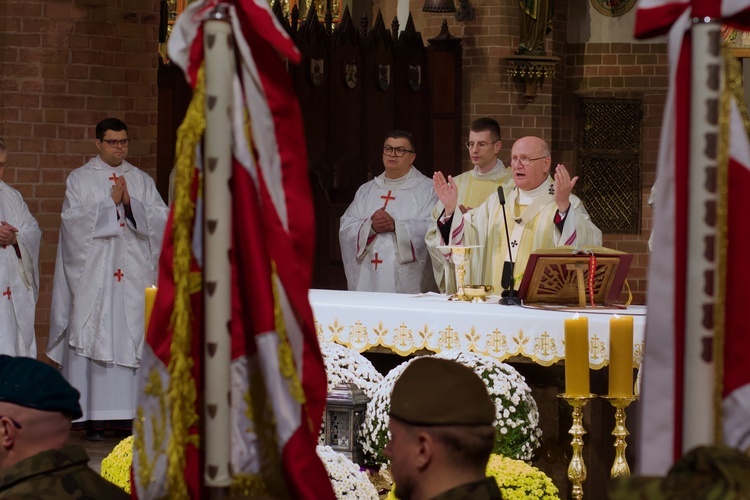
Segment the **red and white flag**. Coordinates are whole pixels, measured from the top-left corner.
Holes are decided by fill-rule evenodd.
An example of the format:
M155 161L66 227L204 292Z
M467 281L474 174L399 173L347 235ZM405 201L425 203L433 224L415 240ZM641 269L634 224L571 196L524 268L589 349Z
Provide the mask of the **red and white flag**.
M661 134L658 164L653 247L649 268L648 312L641 391L641 406L637 463L640 474L664 475L675 461L686 452L694 426L710 423L723 431L723 442L745 451L750 444L750 336L739 311L743 285L750 276L750 267L740 261L750 237L742 220L750 210L750 145L735 100L724 110L722 119L731 118L729 127L714 126L718 131L715 156L720 177L728 169L728 218L719 213L717 246L710 237L700 249L713 267L707 271L689 263L690 232L703 223L703 218L689 215L697 204L690 194L698 183L690 181L691 128L711 119L704 104L693 110L691 104L691 85L707 85L710 72L700 72L701 78L693 78L691 53L706 50L707 39L694 40L690 30L692 17L719 19L726 24L747 30L750 26L750 0L640 0L636 17L636 37L645 38L668 33L670 82ZM695 371L707 368L715 374L714 384L698 409L689 400L694 397ZM697 356L694 343L691 349L686 331L696 327L695 316L702 318L700 327L709 332ZM706 185L717 205L723 204L723 193L716 193L716 186ZM719 298L702 308L696 307L696 296ZM721 58L713 81L722 81ZM705 286L688 286L689 281L702 282ZM719 153L722 149L728 153L728 159ZM715 282L722 289L713 290ZM707 434L713 434L715 429L707 429ZM726 260L720 257L726 249Z
M299 63L300 55L264 0L233 0L227 2L236 62L229 118L232 122L232 154L231 321L231 450L229 456L232 479L231 495L327 499L335 497L328 475L315 450L326 399L326 379L308 298L312 275L315 229L301 112L282 58ZM201 498L204 442L201 433L204 355L201 219L201 138L205 121L202 102L203 22L218 1L194 2L179 16L170 39L170 58L183 69L195 95L178 135L175 196L160 261L158 290L139 373L140 391L134 434L133 493L141 498Z

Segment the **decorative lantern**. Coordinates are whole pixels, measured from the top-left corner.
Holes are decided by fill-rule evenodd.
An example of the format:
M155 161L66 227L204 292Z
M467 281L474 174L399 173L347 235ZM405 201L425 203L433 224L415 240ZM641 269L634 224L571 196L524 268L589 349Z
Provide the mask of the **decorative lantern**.
M370 398L356 385L352 383L341 383L328 393L325 416L325 435L324 442L334 450L342 454L359 465L364 465L364 457L359 437L360 429L364 421L366 408Z

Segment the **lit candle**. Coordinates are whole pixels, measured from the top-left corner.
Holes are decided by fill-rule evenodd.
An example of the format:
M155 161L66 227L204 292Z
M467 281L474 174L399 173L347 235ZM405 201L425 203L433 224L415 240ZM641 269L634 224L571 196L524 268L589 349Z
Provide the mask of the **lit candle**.
M145 289L145 307L144 314L145 324L144 335L148 333L148 328L151 316L155 301L158 288L154 286Z
M609 397L631 397L633 393L633 317L614 315L610 320L609 359Z
M589 372L588 339L588 319L585 317L581 317L577 314L572 318L565 320L565 382L566 394L570 396L588 396L590 393Z

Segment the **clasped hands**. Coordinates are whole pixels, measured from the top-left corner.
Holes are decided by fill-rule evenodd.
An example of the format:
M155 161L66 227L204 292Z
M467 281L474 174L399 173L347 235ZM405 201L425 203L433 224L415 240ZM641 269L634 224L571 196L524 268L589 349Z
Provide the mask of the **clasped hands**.
M391 232L395 231L395 222L394 220L383 207L375 211L371 217L372 222L371 226L373 230L377 233Z
M17 244L17 236L18 229L13 226L5 221L0 221L0 245L6 246L11 245Z
M112 188L112 192L111 196L116 206L122 202L125 205L130 206L130 198L127 187L126 181L124 177L119 177L115 180L115 184Z

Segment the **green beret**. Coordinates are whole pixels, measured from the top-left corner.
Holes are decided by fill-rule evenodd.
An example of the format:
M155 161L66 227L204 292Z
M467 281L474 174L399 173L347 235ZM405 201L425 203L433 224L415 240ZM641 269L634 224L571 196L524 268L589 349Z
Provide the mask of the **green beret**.
M390 416L407 423L418 425L493 425L495 418L495 406L488 393L485 384L473 370L455 361L431 357L422 357L410 363L394 384L390 406Z
M80 393L68 383L58 370L49 365L31 358L0 355L0 401L38 410L60 412L70 416L75 420L83 416L79 402Z

